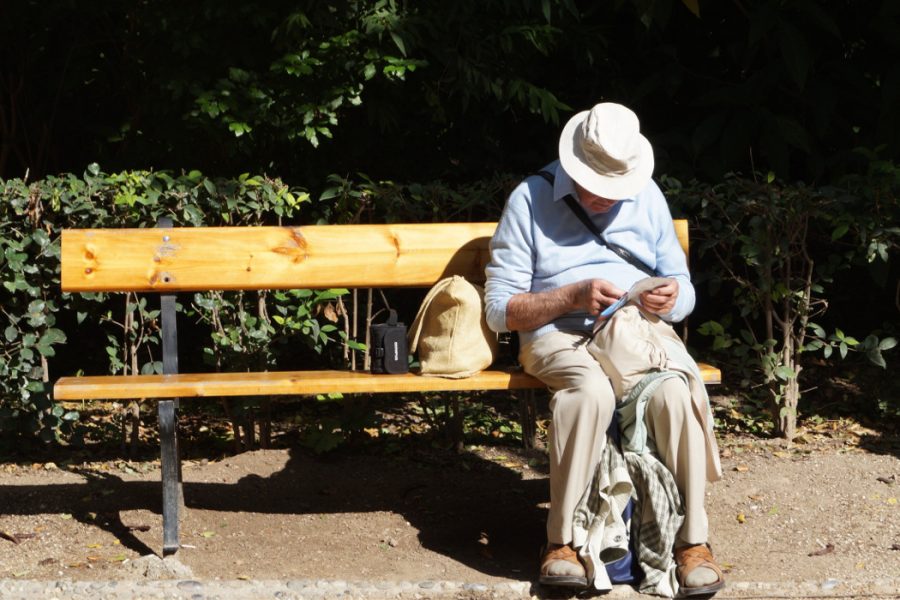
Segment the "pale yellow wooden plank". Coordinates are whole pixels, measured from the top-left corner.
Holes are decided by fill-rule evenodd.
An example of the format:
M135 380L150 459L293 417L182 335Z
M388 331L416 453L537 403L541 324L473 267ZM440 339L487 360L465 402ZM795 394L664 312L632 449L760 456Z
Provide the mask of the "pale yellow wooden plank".
M54 399L61 400L198 397L277 395L292 394L302 395L336 393L370 393L518 389L540 387L539 381L519 370L489 370L465 379L451 379L421 376L416 374L388 375L333 370L250 373L220 373L161 375L63 377L54 386Z
M673 220L675 231L682 249L687 257L689 255L689 234L688 221L685 219L677 219Z
M489 259L489 241L496 223L451 223L441 224L351 225L284 227L64 230L62 234L62 290L67 291L193 291L239 289L430 286L443 277L458 273L477 283L483 281L485 265ZM683 247L687 248L687 221L674 221Z
M198 291L204 290L419 286L426 287L451 274L461 274L474 281L483 281L485 265L489 259L488 245L496 223L453 223L444 224L355 225L278 227L64 230L62 236L62 290L67 291Z
M304 371L249 373L222 373L159 375L62 377L54 386L54 398L58 400L158 398L278 395L306 395L336 393L371 393L526 389L545 387L539 381L521 370L487 370L471 377L462 379L450 379L412 374L394 375L373 375L367 372L332 371ZM710 365L699 364L705 383L721 383L721 372Z
M718 384L722 383L722 377L720 369L705 363L697 363L703 380L707 385Z

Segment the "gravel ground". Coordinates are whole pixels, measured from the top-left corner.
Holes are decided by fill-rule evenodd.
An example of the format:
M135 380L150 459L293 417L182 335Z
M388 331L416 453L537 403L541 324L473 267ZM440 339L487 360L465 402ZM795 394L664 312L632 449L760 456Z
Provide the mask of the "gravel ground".
M0 464L0 598L125 598L436 598L566 598L534 584L547 500L546 467L540 455L506 447L473 447L461 455L415 450L399 455L352 451L321 458L293 449L261 450L215 460L186 461L184 470L186 506L181 525L183 547L174 558L160 559L159 472L157 462ZM824 437L797 444L730 437L721 440L725 478L708 489L708 508L715 555L727 572L728 587L716 598L900 598L900 452L890 444L864 451L863 444ZM606 598L643 598L628 587L619 587Z

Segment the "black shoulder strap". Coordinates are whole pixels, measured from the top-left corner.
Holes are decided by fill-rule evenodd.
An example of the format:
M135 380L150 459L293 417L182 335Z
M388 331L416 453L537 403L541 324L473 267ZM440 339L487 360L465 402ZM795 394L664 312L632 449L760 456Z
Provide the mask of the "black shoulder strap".
M581 204L569 193L563 199L574 214L598 240L600 244L607 247L628 263L646 274L650 276L657 276L657 272L632 255L628 250L623 247L610 243L606 240L601 232L587 214ZM541 170L536 173L553 186L555 178L553 174L545 170Z
M544 170L539 170L536 174L546 180L551 186L554 184L555 178L554 174L548 171Z

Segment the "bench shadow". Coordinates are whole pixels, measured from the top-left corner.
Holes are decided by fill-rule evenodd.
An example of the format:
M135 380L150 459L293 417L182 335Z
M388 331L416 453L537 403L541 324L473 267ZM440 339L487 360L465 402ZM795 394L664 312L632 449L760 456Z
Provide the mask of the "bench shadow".
M288 448L288 459L280 470L266 477L250 473L233 482L191 482L189 472L183 489L187 511L196 510L274 514L320 514L389 511L400 515L416 529L421 546L488 575L521 580L533 580L537 571L539 549L543 541L549 488L546 477L524 478L515 470L469 452L433 451L420 441L397 455L348 450L321 456L300 448ZM74 470L87 479L84 483L0 486L0 502L5 514L41 515L70 514L80 522L115 535L125 547L141 555L161 553L161 518L152 523L150 546L135 535L135 531L147 531L148 523L122 522L122 511L144 510L161 515L161 486L159 481L125 481L116 475Z
M161 514L160 505L161 486L160 482L126 481L113 474L101 474L79 469L71 469L71 472L86 477L83 483L21 485L0 485L0 505L5 515L70 515L74 519L88 526L97 528L115 536L122 546L141 555L154 554L155 550L142 541L134 532L148 530L151 525L144 523L124 523L120 511L144 509ZM73 540L76 544L82 540Z
M530 578L536 571L539 549L545 538L546 511L541 505L549 500L549 488L546 478L523 479L517 471L471 453L457 454L415 450L396 457L339 454L325 459L310 456L301 450L293 449L283 470L266 479L249 475L239 482L252 496L264 491L274 491L280 495L273 507L277 510L322 513L389 511L402 515L418 532L418 540L423 547L489 575L517 579ZM222 500L204 490L199 490L197 501L209 507ZM222 511L232 509L225 500L221 506ZM342 473L341 478L332 477L336 469Z

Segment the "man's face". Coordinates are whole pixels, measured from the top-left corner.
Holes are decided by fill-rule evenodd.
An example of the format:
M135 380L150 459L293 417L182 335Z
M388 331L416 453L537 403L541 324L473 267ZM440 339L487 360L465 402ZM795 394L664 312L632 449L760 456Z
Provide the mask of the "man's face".
M594 213L607 213L618 201L607 199L592 193L584 188L576 182L574 182L579 199L583 207L587 210Z

